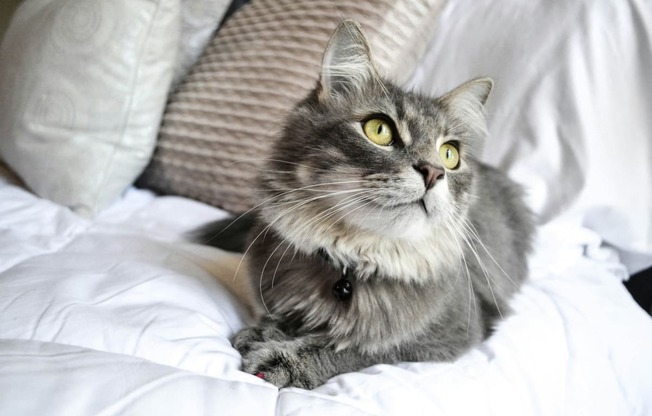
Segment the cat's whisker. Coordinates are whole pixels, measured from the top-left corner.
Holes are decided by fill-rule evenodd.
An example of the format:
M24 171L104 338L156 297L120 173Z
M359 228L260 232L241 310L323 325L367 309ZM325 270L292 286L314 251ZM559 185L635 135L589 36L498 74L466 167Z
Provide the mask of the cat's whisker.
M273 320L274 318L265 301L264 296L262 285L263 281L263 280L261 277L259 284L259 290L260 298L262 305L267 313L267 316L272 317Z
M357 188L353 189L346 189L342 190L334 189L326 189L322 190L314 189L310 189L304 190L305 193L310 194L321 194L323 195L317 198L321 199L330 196L338 196L343 195L348 193L352 193L367 190L364 188ZM313 195L306 195L301 197L296 197L291 200L287 201L282 201L274 203L273 202L273 206L278 207L296 202L300 200L310 199L314 199L316 197Z
M271 287L274 287L275 278L283 258L291 246L289 243L287 247L281 256L277 264L271 280ZM297 235L301 235L303 230L308 227L320 217L323 213L317 216L310 221L300 229L297 231ZM278 245L276 249L270 255L267 261L269 261L274 253L285 243L286 243L289 237L285 237ZM345 198L336 205L338 205L350 198L354 197L358 194ZM292 258L293 260L298 252L295 247L295 252ZM266 267L267 262L266 261L263 271ZM262 279L262 272L261 277Z
M264 273L266 269L268 264L272 258L275 253L281 248L285 239L280 243L279 243L275 249L270 253L261 270L260 277L260 284L262 288L262 283L264 279ZM274 280L276 273L275 273L272 278L271 283L271 287L275 286L274 285ZM278 265L276 269L277 271L278 269ZM287 248L286 251L287 253Z
M211 238L204 242L206 244L210 243L212 240L228 229L245 216L253 211L258 208L264 205L269 203L275 199L281 198L290 194L296 192L303 190L307 188L315 187L325 185L323 184L314 184L299 188L291 189L278 195L275 195L262 201L246 211L235 218L218 233ZM336 184L334 183L329 183L328 185ZM349 183L348 181L345 183Z
M456 213L453 211L447 211L448 215L450 215L452 219L451 223L453 227L457 230L458 235L462 237L464 241L476 258L480 267L487 278L493 282L493 279L490 278L489 273L484 262L479 255L472 242L465 228L460 228L459 223L457 220Z
M328 211L337 209L339 205L350 199L354 199L359 198L359 195L369 191L362 191L346 198L345 198L337 204L330 208L322 212L316 216L307 223L297 230L297 235L301 235L306 229L313 225L313 223L317 222L324 213ZM263 272L261 272L261 279L265 269L267 265L273 255L281 246L287 242L288 238L289 237L285 237L278 245L276 249L270 254L263 268ZM272 277L271 284L272 288L274 285L275 277L283 257L287 252L291 245L288 246L279 260L275 269L275 271Z
M375 219L377 225L378 223L378 222L382 216L382 212L387 204L387 203L382 206L380 211L377 217ZM362 221L365 222L369 219L368 218L372 211L370 210L369 209L363 218Z
M376 190L370 189L365 189L364 191L351 196L343 200L331 207L327 209L322 211L322 215L331 212L335 214L337 211L341 211L349 207L350 205L355 204L368 199L370 195L374 195ZM349 203L343 206L342 202L346 202Z
M454 221L453 217L448 214L442 218L444 226L446 227L454 240L459 252L461 260L465 270L469 289L469 303L467 319L467 337L468 339L470 328L472 306L476 317L477 315L477 302L475 292L473 288L473 281L471 277L463 247L458 239L459 233L455 231L449 223L449 221Z
M460 220L465 227L469 230L471 234L478 243L483 249L490 258L500 270L504 275L515 287L519 286L509 275L497 261L486 246L482 241L479 236L475 227L471 222L464 218L460 217Z
M366 194L350 201L343 205L335 206L326 210L320 214L319 220L320 219L319 223L314 225L320 225L329 220L343 210L347 209L350 207L354 206L367 199ZM325 232L335 225L333 222L324 232Z
M264 205L269 203L275 199L283 197L295 192L301 191L310 188L321 186L339 184L346 184L362 182L364 181L343 181L341 182L335 182L315 184L306 186L299 188L291 189L278 195L273 196L262 201L238 216L221 230L222 231L203 243L207 244L215 238L235 224L239 220L256 209ZM342 192L353 192L356 190L347 190ZM296 202L297 201L292 201L288 203ZM234 278L235 281L235 275Z
M511 284L517 287L519 286L509 275L497 261L494 257L489 251L485 244L481 240L474 225L467 219L455 212L452 213L458 221L467 231L470 236L473 240L477 242L487 255L493 262L508 280Z
M354 180L348 180L346 181L329 182L319 183L313 184L300 187L288 188L281 188L277 187L265 189L265 191L272 193L282 191L281 195L286 195L301 191L308 190L319 189L319 187L330 186L343 185L364 183L364 181Z
M253 239L249 245L244 252L242 257L236 269L235 274L237 274L242 265L242 264L248 253L259 238L265 233L279 220L283 217L284 213L289 212L303 204L304 205L309 202L300 202L302 203L297 203L292 207L285 211L279 215L272 221L263 228Z
M273 276L272 275L271 285L272 289L274 286L274 282L280 266L286 254L290 248L294 248L294 252L287 265L291 265L294 260L299 252L297 248L290 244L289 243L286 249L285 249L278 262L277 263Z
M451 221L451 225L459 232L459 234L463 239L468 247L475 257L481 270L483 275L486 279L488 288L493 299L494 303L501 318L503 317L502 312L500 308L492 286L492 283L496 282L491 278L490 274L485 265L484 262L467 234L466 229L458 227L458 221L456 221L457 217L455 212L450 210L445 210L450 216L456 220Z
M301 235L305 229L307 232L307 228L313 225L315 229L338 213L340 211L358 203L366 199L366 195L370 191L366 191L349 197L344 199L337 204L320 212L316 216L297 232L297 235Z
M344 199L334 206L322 211L318 214L312 219L297 230L297 235L300 236L312 226L317 226L327 220L331 217L336 214L338 210L344 209L349 206L355 204L364 199L364 196L359 196L365 192L361 192L361 193L350 196ZM283 242L287 241L286 237Z
M337 204L331 207L324 209L317 215L316 215L314 220L308 224L313 225L316 227L321 225L331 218L336 215L343 210L360 202L366 199L366 196L371 192L367 191L352 196L348 198L344 199Z
M262 235L267 233L277 221L278 221L286 214L310 202L311 201L306 202L304 201L294 205L294 206L285 211L278 216L260 231L251 242L243 254L239 263L236 268L235 275L237 275L242 265L242 264L248 253L256 242ZM268 308L264 299L264 295L262 286L263 278L263 273L261 276L259 283L259 291L262 304L268 314L268 315L272 315Z
M268 158L250 158L246 159L241 159L231 162L225 166L232 166L239 163L267 162L273 162L282 163L299 167L304 167L309 169L313 171L331 172L327 169L317 168L316 167L299 163L280 159Z
M359 192L366 190L363 188L356 189L348 190L341 191L331 192L325 195L313 196L309 196L301 198L294 199L290 201L286 201L272 204L275 207L280 207L284 205L293 204L303 202L308 202L308 203L317 201L328 198Z
M343 199L339 202L331 207L324 210L315 216L316 217L305 225L309 226L317 222L322 223L331 216L339 211L357 203L364 200L371 191L364 191L355 194ZM304 227L300 230L303 231Z
M275 280L280 266L284 258L288 251L292 246L291 244L288 244L286 248L280 257L275 268L271 281L271 288L275 287L274 286ZM297 252L295 249L295 253L291 259L290 264ZM279 246L280 248L280 243Z
M327 182L323 183L319 183L296 188L279 188L277 187L273 188L265 189L266 191L271 193L275 192L284 191L282 193L269 198L261 203L257 207L273 199L292 194L297 192L306 191L322 191L318 188L325 186L341 185L358 184L365 183L365 181L357 180L346 180L348 181ZM343 191L352 191L346 189Z
M236 269L235 274L237 274L241 266L244 259L255 243L262 235L267 233L271 229L273 225L286 215L301 207L306 205L317 200L328 197L333 196L333 193L328 195L315 197L304 200L298 201L300 202L295 201L293 206L287 209L282 212L273 220L254 238L245 251ZM339 193L347 193L351 191L342 191Z
M324 232L328 232L332 227L342 220L347 216L360 209L363 208L372 203L376 202L372 199L364 204L346 213L327 228Z
M364 198L358 195L367 193L370 191L363 191L351 196L345 198L334 206L322 212L306 224L299 230L297 230L297 234L300 236L303 230L309 227L315 222L321 219L326 212L333 210L334 212L346 201L353 198L353 202L349 202L345 205L347 206ZM262 269L260 278L261 280L261 286L265 270L269 261L270 261L274 254L283 244L287 242L288 238L286 236L277 246L273 252L269 256ZM275 278L283 258L291 246L289 244L281 256L277 264L271 280L271 287L274 287ZM298 251L296 250L292 258L293 260Z
M381 206L381 208L378 213L375 220L377 226L380 226L380 222L383 218L383 213L386 207L390 205L390 201L388 201ZM368 216L371 211L368 211L367 216L365 216L365 218Z
M259 173L265 172L263 173L268 173L276 175L284 174L294 175L296 171L288 170L280 170L268 169L256 168Z

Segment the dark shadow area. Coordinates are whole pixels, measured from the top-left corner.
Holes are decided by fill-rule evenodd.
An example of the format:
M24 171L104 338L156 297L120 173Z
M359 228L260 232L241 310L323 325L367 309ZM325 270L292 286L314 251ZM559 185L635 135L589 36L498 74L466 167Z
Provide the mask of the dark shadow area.
M632 275L628 281L624 282L627 289L635 300L648 314L652 315L652 267Z

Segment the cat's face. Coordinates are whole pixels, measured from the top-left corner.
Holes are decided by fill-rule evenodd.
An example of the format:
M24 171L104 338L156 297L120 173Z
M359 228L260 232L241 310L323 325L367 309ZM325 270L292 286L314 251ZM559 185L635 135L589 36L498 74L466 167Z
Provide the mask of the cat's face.
M275 146L274 155L263 175L263 188L272 200L262 208L273 211L272 216L297 217L296 223L306 232L325 224L352 226L359 229L370 230L389 236L418 238L431 232L439 223L463 214L472 195L473 171L472 155L484 127L482 106L491 88L491 81L486 79L472 81L437 100L408 92L378 78L371 62L366 42L356 26L345 26L334 35L326 51L321 80L314 92L298 106L288 120L283 136Z

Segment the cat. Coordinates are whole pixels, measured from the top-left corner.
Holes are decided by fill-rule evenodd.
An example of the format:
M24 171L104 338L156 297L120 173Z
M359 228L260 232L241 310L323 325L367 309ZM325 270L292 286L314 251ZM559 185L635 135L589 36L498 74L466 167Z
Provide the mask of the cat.
M239 332L232 341L242 357L242 370L261 377L279 387L315 388L337 374L359 370L375 364L408 361L452 361L489 336L500 318L509 313L508 302L527 276L527 259L534 230L532 215L522 200L522 190L503 173L476 160L486 129L483 107L494 84L489 78L473 79L437 99L406 91L377 75L366 38L357 23L348 19L339 25L325 49L320 79L308 96L296 105L259 176L260 202L253 210L237 218L205 225L197 236L212 245L246 252L250 282L264 312L257 324Z

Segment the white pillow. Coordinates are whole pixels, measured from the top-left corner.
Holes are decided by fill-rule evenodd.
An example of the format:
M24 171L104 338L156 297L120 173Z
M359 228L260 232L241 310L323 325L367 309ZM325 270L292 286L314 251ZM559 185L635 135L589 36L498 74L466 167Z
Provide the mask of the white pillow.
M520 1L458 0L447 3L424 62L409 84L431 94L439 94L472 77L489 75L497 82L487 105L490 133L485 144L483 159L508 171L514 179L524 184L531 204L543 221L571 221L596 231L608 242L619 248L631 273L652 264L652 89L650 85L652 54L652 8L642 0L622 2L575 0L551 2L546 0Z
M181 27L178 58L175 67L173 85L178 84L183 78L191 67L197 60L209 42L217 28L230 4L232 0L181 0Z
M36 194L67 206L85 216L93 215L117 198L135 179L147 164L153 150L172 75L179 43L179 0L25 0L16 11L0 49L0 155Z

